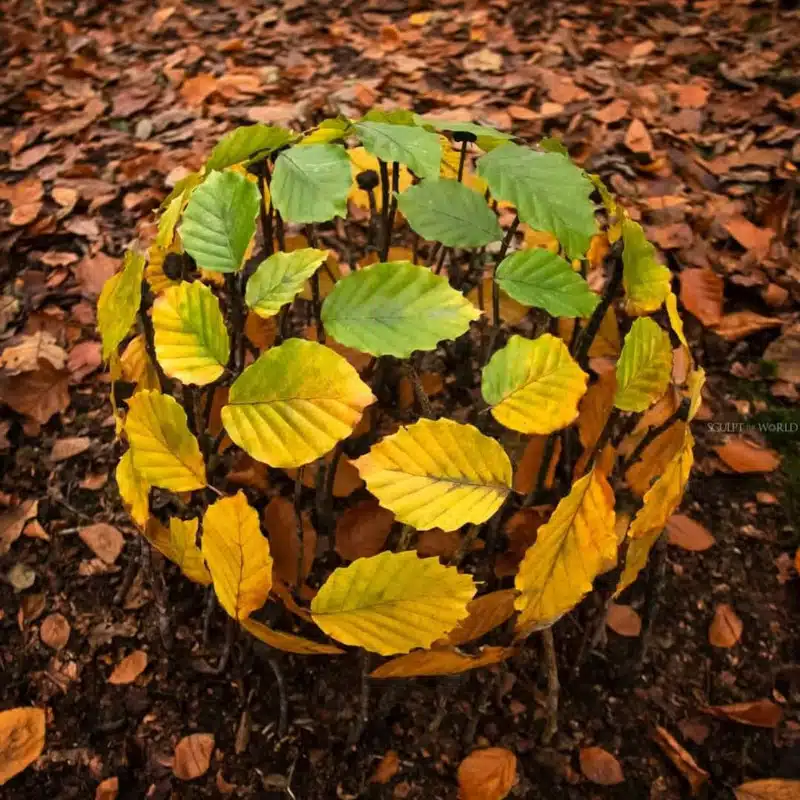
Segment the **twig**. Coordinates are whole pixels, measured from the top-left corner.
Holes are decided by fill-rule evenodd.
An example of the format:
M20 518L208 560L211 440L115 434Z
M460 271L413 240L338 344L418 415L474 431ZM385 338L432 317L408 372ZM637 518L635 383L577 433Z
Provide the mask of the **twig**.
M616 407L611 410L608 418L593 447L587 462L587 472L590 471L596 458L600 457L609 440L618 420L621 415L621 411Z
M458 549L450 563L451 566L459 566L469 552L474 541L477 539L481 529L480 525L471 524L462 539Z
M317 490L317 521L320 532L332 537L334 528L332 509L333 499L333 490L338 464L343 453L343 440L335 446L328 464L321 463L319 468L323 476L321 490Z
M545 486L547 476L555 447L556 439L556 434L550 433L547 438L543 450L542 461L539 468L535 485L523 500L522 507L528 507L534 504L535 500L540 496Z
M216 666L213 670L213 674L220 675L225 671L229 662L238 627L237 622L229 615L226 619L225 635L225 639L220 657Z
M268 657L267 662L272 670L274 675L279 697L279 718L277 730L277 736L279 740L284 738L288 731L288 697L284 675L276 657Z
M380 259L381 262L385 262L388 258L397 206L397 194L399 191L399 162L392 162L392 193L389 202L389 209L386 224L385 235L382 244Z
M139 548L137 552L129 557L122 580L113 599L114 604L119 605L123 603L132 586L139 569L141 563L143 550L146 544L146 539L140 534L138 538Z
M435 417L429 398L422 384L420 376L414 363L409 363L407 369L407 373L412 385L416 401L420 408L422 416L431 419Z
M390 192L388 165L385 161L379 160L382 205L381 210L381 235L379 253L379 261L384 262L388 254L390 236L389 225L389 214Z
M216 605L216 597L213 585L209 585L206 590L206 599L203 615L202 638L202 644L204 649L208 647L210 636L211 622Z
M321 302L319 273L316 269L311 277L312 301L312 307L317 333L317 341L321 344L325 344L326 338L321 316ZM307 236L310 246L316 249L317 245L317 239L313 223L308 225Z
M642 611L642 629L639 641L639 652L633 666L637 673L641 671L651 643L655 621L660 607L666 575L666 556L667 544L666 539L662 534L654 545L647 574L644 603Z
M505 257L515 234L520 223L519 215L516 215L509 228L502 242L501 247L494 264L492 276L492 300L493 322L495 329L499 328L501 324L500 311L500 300L499 287L496 281L496 275L498 267Z
M409 525L404 525L402 529L396 545L394 549L397 552L402 552L409 549L412 538L413 539L416 529Z
M154 341L154 327L149 312L153 302L153 296L148 282L143 279L142 284L142 301L139 310L139 319L144 338L146 352L156 372L160 391L168 393L170 388L170 384L157 358Z
M601 298L586 326L582 329L575 344L574 355L575 359L581 368L585 369L588 362L588 353L604 318L622 282L623 274L623 263L622 259L623 241L621 237L612 247L606 261L610 262L612 271Z
M301 507L302 491L302 480L305 467L301 466L298 470L295 478L293 504L298 541L297 572L296 586L299 588L303 580L303 571L305 558L304 545L304 532Z
M369 676L371 660L371 655L367 650L361 650L361 676L358 715L350 731L347 741L347 746L352 748L359 742L369 718L369 707L370 689Z
M269 213L266 209L265 204L269 182L269 172L266 159L259 166L259 184L261 192L260 207L260 215L263 243L263 255L265 259L273 254L273 204L270 196Z
M461 143L461 147L459 161L457 176L457 181L460 182L462 181L466 158L468 143L466 139Z
M542 630L542 639L543 657L547 678L546 723L542 736L543 745L549 745L558 729L558 713L560 686L553 631L551 626Z
M174 640L171 624L167 609L168 605L166 596L167 590L163 575L163 563L159 564L159 569L154 566L152 555L152 548L148 542L144 542L142 556L143 565L152 590L156 610L158 618L158 627L163 646L168 652L173 648Z

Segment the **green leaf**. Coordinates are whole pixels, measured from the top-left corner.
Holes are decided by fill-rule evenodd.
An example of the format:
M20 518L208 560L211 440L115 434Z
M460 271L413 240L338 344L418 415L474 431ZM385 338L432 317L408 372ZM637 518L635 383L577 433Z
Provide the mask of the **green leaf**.
M349 275L338 282L323 304L322 319L326 330L341 344L378 356L390 355L406 359L414 350L433 350L441 340L456 338L468 330L469 323L480 316L480 312L442 277L433 274L430 270L406 261L376 264Z
M521 220L536 230L548 231L556 236L570 258L583 257L596 230L593 204L588 199L594 187L586 174L563 155L551 152L539 152L509 142L480 158L477 163L478 174L486 180L494 198L512 203L516 208Z
M200 268L227 273L239 271L246 251L254 234L261 196L257 186L241 174L232 171L222 172L214 171L194 192L185 210L180 231L185 250L194 258Z
M416 124L429 127L439 131L470 133L477 137L477 143L479 147L487 152L514 139L513 135L502 132L494 128L474 123L436 119L415 115Z
M354 127L367 152L388 163L395 162L405 165L421 178L438 179L442 151L439 139L436 134L417 127L376 122L357 122Z
M586 281L565 259L542 248L520 250L506 257L497 268L496 282L512 298L525 305L543 309L555 317L590 317L600 300L599 296L591 291Z
M624 341L622 351L616 367L616 375L617 387L613 405L624 411L644 411L664 393L670 380L672 368L672 350L668 333L650 318L645 317L635 320Z
M337 216L346 216L347 210L346 202L351 183L350 161L344 148L340 145L326 144L314 144L306 146L294 147L281 153L276 160L270 188L273 203L285 220L296 222L325 222Z
M123 269L111 277L105 282L98 300L97 312L98 328L101 334L103 360L107 359L113 355L134 324L141 300L141 286L145 262L142 255L129 250L125 254Z
M168 248L173 241L175 228L180 218L180 215L184 205L184 194L182 193L174 198L165 209L159 218L157 235L155 241L155 245L160 248Z
M487 205L483 196L457 181L443 179L434 181L424 180L398 195L398 207L406 217L412 229L425 239L440 242L447 246L470 248L479 247L501 239L503 233L496 216Z
M310 248L304 248L287 253L277 252L261 262L247 283L245 298L247 305L261 317L268 318L278 313L282 306L292 302L295 296L303 289L305 282L327 258L327 251Z
M401 109L387 110L377 108L369 110L362 118L360 122L374 122L398 125L413 126L415 123L415 117L414 113L408 110Z
M545 152L550 152L559 153L567 157L569 156L568 150L559 137L552 136L554 137L546 137L540 141L538 147Z
M622 233L624 245L623 254L623 285L626 296L626 312L637 315L651 313L659 309L671 290L671 274L668 268L658 262L654 246L648 241L641 226L637 223L625 218L622 224Z
M214 170L222 170L232 165L251 160L255 156L263 157L283 146L292 142L297 136L291 131L282 127L260 124L237 127L224 136L214 148L206 164L206 169L209 173Z

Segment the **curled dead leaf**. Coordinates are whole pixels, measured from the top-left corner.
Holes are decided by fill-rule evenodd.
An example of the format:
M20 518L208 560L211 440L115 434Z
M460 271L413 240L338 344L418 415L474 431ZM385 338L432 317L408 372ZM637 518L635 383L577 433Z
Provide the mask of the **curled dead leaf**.
M709 773L699 766L689 752L685 750L667 730L661 726L657 726L650 736L691 785L692 795L697 795L702 786L708 781Z
M370 557L379 553L383 548L394 521L394 515L389 511L381 507L377 501L370 499L362 502L344 511L337 522L335 537L335 550L343 559L351 561L364 557Z
M146 652L142 650L135 650L123 659L114 669L108 679L108 682L114 685L124 685L132 683L146 668L148 661L148 657Z
M175 747L173 771L176 777L186 781L195 779L205 774L209 768L215 741L213 734L197 733L182 738Z
M718 718L756 727L769 728L776 728L783 716L783 712L780 706L767 698L717 706L706 706L701 709L702 713Z
M516 781L517 758L512 752L504 748L494 747L474 751L463 760L458 768L459 800L503 800L510 792Z
M715 615L709 629L709 641L713 646L723 648L731 648L740 640L743 629L743 623L730 605L726 604L718 604L715 610Z
M59 650L65 647L68 641L71 632L71 628L67 619L61 613L54 613L47 616L42 622L39 633L43 643L55 650Z
M582 748L579 753L579 760L581 771L590 781L599 785L612 786L621 783L625 780L622 768L617 758L601 747L594 746Z

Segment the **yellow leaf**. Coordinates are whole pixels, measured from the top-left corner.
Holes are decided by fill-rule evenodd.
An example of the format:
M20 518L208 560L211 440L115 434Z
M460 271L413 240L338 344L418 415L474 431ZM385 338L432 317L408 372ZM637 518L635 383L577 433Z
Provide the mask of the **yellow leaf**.
M178 518L171 518L169 531L171 552L169 556L178 566L187 578L201 585L209 585L212 581L211 575L204 562L203 555L197 544L198 519L182 520Z
M171 245L175 234L175 229L188 196L189 192L184 191L176 196L169 202L159 218L157 235L155 241L155 247L166 249Z
M484 400L491 406L491 414L504 426L523 433L547 434L567 426L577 417L579 399L585 394L588 377L572 358L565 343L551 334L543 334L533 341L514 334L506 346L494 354L483 371L481 388Z
M453 646L461 645L479 638L500 625L512 616L514 610L516 591L511 589L505 589L488 593L471 601L467 607L469 616L449 633L444 643Z
M682 449L687 425L681 421L677 421L654 439L644 450L639 458L627 469L625 477L630 487L637 495L642 496L647 492L654 478L662 474L676 454Z
M687 385L689 393L690 404L688 418L689 422L694 419L702 404L702 389L705 383L705 371L701 368L697 368L690 373L687 380Z
M153 294L157 296L167 288L178 285L178 281L168 278L163 268L165 259L168 254L174 252L178 253L181 252L179 246L175 243L168 248L161 248L153 244L148 250L148 262L144 272L144 276L148 283Z
M230 352L229 338L218 300L209 287L198 281L186 282L166 289L154 302L152 315L156 356L166 375L190 384L205 385L214 381L224 372Z
M288 652L304 655L333 655L345 653L341 649L335 646L316 642L293 634L274 630L262 623L252 619L246 619L241 622L242 627L258 639L273 648Z
M671 291L671 274L668 268L657 262L655 248L647 239L641 226L626 217L622 223L622 235L624 243L623 256L623 285L626 297L626 312L637 316L654 312L659 308Z
M138 473L133 464L132 452L129 448L122 456L117 466L115 475L121 498L132 519L141 527L145 526L149 517L149 496L150 486L146 480Z
M615 528L614 495L606 479L597 469L575 482L569 495L561 500L547 523L538 529L536 541L526 552L514 584L520 593L516 601L516 607L521 613L516 627L525 633L548 626L574 607L591 588L595 577L615 559L617 548Z
M4 784L35 761L44 749L46 718L43 708L14 708L0 712L0 786Z
M347 199L354 202L359 208L369 210L369 193L359 188L356 182L356 177L361 171L371 170L379 174L379 163L377 157L368 153L362 146L348 149L347 153L351 161L352 183ZM405 165L399 165L399 192L405 191L412 183L411 175ZM379 212L382 208L382 194L380 188L373 190L376 208Z
M601 322L600 326L596 335L590 346L589 353L590 358L599 358L606 357L615 358L620 354L621 346L621 342L619 328L615 311L612 305L607 311Z
M209 506L203 520L202 552L212 577L215 591L221 605L233 618L242 621L265 603L272 584L272 568L273 564L268 541L261 533L258 514L249 504L242 491L231 497L226 497Z
M512 470L509 458L499 443L479 432L475 427L445 419L435 420L422 419L375 444L367 454L353 462L371 493L402 522L422 531L437 527L448 531L457 529L468 523L480 524L490 518L500 506L511 488Z
M558 240L552 233L533 229L526 225L523 226L524 238L524 248L541 248L546 249L553 253L558 253L560 246Z
M439 134L442 156L440 170L440 177L453 180L457 179L460 159L460 145L458 149L452 146L448 137ZM470 161L468 158L463 170L462 182L471 189L483 195L488 186L487 182L476 174L470 167Z
M132 251L126 251L123 268L105 282L98 300L97 311L98 328L102 339L102 353L105 360L109 359L129 332L134 323L141 301L141 286L144 267L144 257Z
M635 517L627 535L632 539L645 538L656 532L660 533L666 525L667 521L677 508L683 496L693 463L693 438L687 427L682 448L669 463L662 475L644 495L644 504Z
M137 390L160 390L158 375L147 353L144 335L137 335L127 345L120 358L121 378L126 381L136 384Z
M672 368L672 350L667 332L658 326L652 319L644 318L635 320L625 339L622 351L616 368L617 388L613 405L624 411L644 411L664 393L670 380Z
M154 486L178 492L203 488L206 484L205 466L197 440L189 430L185 411L173 397L154 391L140 391L128 400L129 411L125 423L125 432L130 443L134 468L145 480Z
M443 566L436 557L421 559L412 550L398 553L384 552L372 557L359 559L346 567L336 569L321 588L311 604L312 619L327 634L338 641L385 655L408 652L417 647L427 648L467 616L467 605L474 595L476 588L471 576L459 574L456 568Z
M323 345L298 339L291 339L263 354L231 386L228 403L222 410L222 421L232 440L255 459L276 467L288 468L301 466L322 456L350 434L361 418L364 409L376 399L367 385L361 381L355 369L342 357Z
M678 312L677 303L677 298L672 291L667 295L666 302L666 308L671 326L683 347L688 350L688 343L685 336L683 322Z
M477 655L468 655L453 648L429 650L419 650L395 658L383 664L370 673L370 677L379 679L460 674L470 670L499 663L517 652L515 647L484 647Z

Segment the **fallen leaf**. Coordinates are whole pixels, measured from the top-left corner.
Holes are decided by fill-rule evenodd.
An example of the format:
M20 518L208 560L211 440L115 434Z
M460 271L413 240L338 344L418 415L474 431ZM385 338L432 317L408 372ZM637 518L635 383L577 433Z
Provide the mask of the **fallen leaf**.
M396 775L400 768L400 760L397 752L393 750L389 750L384 755L370 778L370 783L386 784Z
M70 437L56 440L51 451L50 458L52 462L60 462L76 456L84 452L90 448L91 440L87 437Z
M471 54L464 56L462 63L465 70L472 71L499 72L503 67L503 59L501 55L487 48L484 48Z
M726 604L718 604L715 609L715 615L709 629L709 641L713 646L723 648L731 648L739 642L743 629L743 623L730 605Z
M88 340L79 343L70 350L68 355L67 368L71 374L71 380L75 383L79 383L90 374L100 367L102 363L101 348L100 342Z
M124 545L124 537L117 528L106 523L99 523L81 528L78 532L79 536L101 560L108 564L113 564L121 552Z
M53 415L64 411L70 406L69 383L70 373L65 370L58 370L45 361L40 361L38 370L9 378L0 375L0 399L14 410L40 424L46 424Z
M392 512L382 508L376 500L370 499L361 502L343 512L337 521L335 537L335 550L345 560L352 561L377 555L383 548L395 519Z
M633 119L625 134L624 143L632 152L646 154L651 154L653 151L653 142L647 129L642 121L638 119Z
M95 793L95 800L116 800L119 792L119 780L116 776L103 780L97 787Z
M302 574L298 577L298 565L300 553L300 540L298 534L298 523L293 503L285 497L276 496L271 499L264 512L264 522L268 535L275 574L285 583L295 585L306 577L311 567L316 549L317 534L306 513L301 515L303 542Z
M504 748L493 747L473 751L459 765L457 774L459 789L459 800L503 800L510 792L516 781L517 759L512 752Z
M775 376L780 380L800 385L800 332L796 327L784 333L768 345L762 356L763 361L771 363L776 367Z
M214 747L215 740L213 734L200 733L187 736L180 740L175 748L173 772L177 778L187 781L202 776L209 769L211 757Z
M637 637L641 634L642 621L640 616L631 606L627 605L617 604L612 602L609 607L606 619L606 624L616 633L622 636L631 637Z
M740 311L724 315L713 328L715 333L727 341L737 341L754 333L771 328L782 326L781 319L766 317L751 311Z
M201 73L194 77L186 80L181 87L180 93L183 98L189 105L196 106L201 106L217 88L217 79L212 75L205 73Z
M761 699L725 705L715 706L705 706L700 709L702 713L722 719L728 720L755 727L774 728L779 724L783 716L783 712L780 706L768 699Z
M83 295L90 298L95 298L99 296L105 282L117 272L122 263L121 259L111 257L99 250L95 255L85 257L75 270L76 277L81 286Z
M416 549L419 556L424 558L435 556L445 560L451 559L458 550L461 543L461 534L457 531L444 531L438 527L427 531L420 532L416 542Z
M667 523L668 542L688 551L697 552L705 551L715 544L715 540L713 536L704 526L685 515L679 514L674 514L669 519Z
M38 370L42 361L49 363L53 368L60 370L64 368L67 360L67 352L57 344L55 337L50 333L44 330L40 330L33 334L23 337L19 344L6 348L0 355L0 367L4 368L9 375L17 375L21 373Z
M680 283L680 299L683 306L699 320L704 326L713 326L719 323L722 317L722 312L724 296L724 280L712 270L707 268L692 268L683 270L679 275Z
M15 508L0 515L0 556L6 554L13 543L21 535L26 523L38 515L38 500L26 500Z
M676 103L681 108L688 108L695 109L704 107L708 100L709 90L700 84L687 84L674 87L676 95Z
M796 800L800 795L800 780L776 778L747 782L734 789L736 800Z
M26 564L19 562L12 566L6 574L6 578L8 582L17 592L21 592L30 588L36 582L36 573L34 569Z
M713 448L722 460L729 468L738 473L766 473L775 471L780 464L780 456L773 450L761 447L742 438L730 438L722 445Z
M606 124L612 124L621 120L627 115L630 106L629 102L621 98L617 98L601 109L592 112L592 116L599 121Z
M612 786L624 782L625 778L620 763L616 757L601 747L593 746L582 748L579 753L579 760L581 771L589 780L596 784L604 786Z
M728 233L744 248L755 252L761 255L766 255L769 250L770 245L775 233L772 229L759 227L743 216L738 215L729 219L724 226Z
M651 737L688 781L692 790L692 795L697 795L701 788L709 779L709 773L701 768L694 759L677 741L666 729L660 726L656 726Z
M47 134L45 138L49 140L59 138L72 136L86 128L102 115L105 109L105 103L100 99L96 97L92 97L86 104L81 114L59 125L52 128Z
M37 708L14 708L0 712L0 786L25 769L37 759L43 750L45 739L45 710Z
M116 666L108 678L109 683L115 685L124 685L132 683L146 668L148 661L148 657L146 652L142 650L135 650L127 656L120 662Z
M57 650L63 649L67 644L71 631L70 625L66 618L60 613L54 613L49 615L42 621L39 632L42 642L52 649Z

